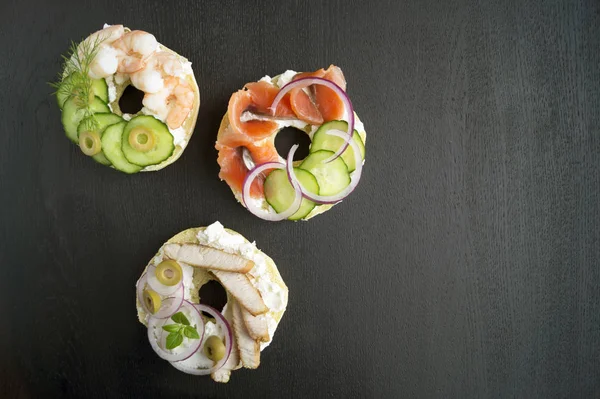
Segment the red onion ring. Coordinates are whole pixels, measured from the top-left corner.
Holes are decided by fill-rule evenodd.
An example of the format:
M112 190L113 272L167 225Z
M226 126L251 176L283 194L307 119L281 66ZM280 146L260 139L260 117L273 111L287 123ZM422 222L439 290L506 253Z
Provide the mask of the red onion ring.
M156 266L150 265L147 270L147 282L150 287L159 294L164 296L168 296L172 294L178 290L183 283L183 279L177 284L172 286L166 285L162 283L157 279L155 271L156 271Z
M146 313L150 314L150 313L147 308L143 299L143 291L146 284L147 278L146 280L147 274L148 273L144 273L139 279L136 284L136 289L137 299Z
M313 77L308 77L295 80L283 86L274 99L270 109L274 116L279 103L286 94L291 90L295 88L303 88L312 85L322 85L329 88L335 92L343 103L348 114L348 129L347 134L344 138L344 144L331 157L324 161L324 163L328 163L338 158L347 148L352 140L355 122L353 107L349 97L343 89L333 82L323 78Z
M153 315L147 307L143 298L143 292L147 282L147 273L144 273L137 282L136 286L137 298L145 312L151 317L159 319L170 317L179 310L184 300L184 288L183 284L180 284L179 291L176 291L174 296L168 298L162 301L160 309ZM170 302L166 301L172 299Z
M351 175L351 182L346 188L339 193L331 196L323 196L312 193L305 188L297 178L293 170L293 165L291 161L295 152L298 147L297 145L292 146L288 155L288 161L286 167L288 178L293 185L298 185L304 197L318 204L334 204L346 198L356 187L361 177L363 164L360 149L354 139L352 137L349 144L353 150L355 158L356 169ZM334 136L344 138L346 133L342 132L339 130L332 129L326 132L326 133Z
M188 301L184 301L182 307L190 310L192 316L191 325L195 324L200 337L199 339L191 340L192 344L180 353L170 353L165 349L167 332L161 329L167 323L168 319L159 319L152 317L148 322L148 339L154 351L163 359L171 362L175 362L185 360L192 356L200 347L204 337L204 324L200 312L193 304ZM154 333L157 328L159 329L159 334L158 339ZM167 298L165 302L171 299L172 298Z
M246 176L243 184L242 199L244 204L248 210L256 216L264 220L271 221L280 221L286 219L296 213L301 206L302 196L300 185L296 183L291 183L295 191L295 196L294 200L288 209L280 213L269 213L253 204L250 198L250 190L252 183L257 176L265 170L274 169L284 169L285 165L278 162L268 162L255 166Z
M183 306L184 300L184 287L182 283L179 290L174 293L174 296L169 297L162 301L161 308L157 312L153 314L149 313L153 318L161 319L165 319L171 317L175 313ZM171 300L167 304L167 300Z
M210 306L199 304L194 305L199 312L205 312L213 316L216 322L224 333L225 331L226 340L225 344L226 350L225 356L211 368L205 369L200 369L187 366L178 362L171 362L171 365L177 369L188 374L197 375L206 375L214 373L222 367L228 360L233 348L233 337L231 328L229 324L222 314Z

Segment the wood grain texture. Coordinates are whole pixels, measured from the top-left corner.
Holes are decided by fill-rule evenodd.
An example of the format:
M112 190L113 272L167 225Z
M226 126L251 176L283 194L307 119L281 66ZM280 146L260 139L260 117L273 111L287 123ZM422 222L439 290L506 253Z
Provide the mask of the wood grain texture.
M225 397L322 398L599 398L600 391L600 4L596 1L474 1L282 1L267 6L255 1L80 1L4 0L0 5L0 109L0 321L0 397ZM214 139L230 94L247 82L288 69L313 70L332 63L343 67L352 99L369 132L366 167L360 187L341 205L307 223L269 223L258 220L236 203L225 183L219 182ZM227 386L180 373L154 355L134 314L134 284L143 266L165 240L185 228L209 224L216 220L248 237L275 260L290 291L288 310L257 371L236 371ZM58 110L46 83L54 78L69 40L85 36L107 21L153 32L159 41L192 60L203 102L195 134L180 161L158 173L124 176L87 160L63 137Z

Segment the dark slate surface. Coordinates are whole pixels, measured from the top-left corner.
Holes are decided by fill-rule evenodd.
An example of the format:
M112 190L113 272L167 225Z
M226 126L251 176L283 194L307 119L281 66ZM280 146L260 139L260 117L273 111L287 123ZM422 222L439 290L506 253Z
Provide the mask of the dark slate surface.
M87 0L54 2L4 0L0 5L0 110L0 392L2 397L105 397L444 398L600 398L600 166L600 4L596 1L350 1L306 2L146 1ZM332 63L343 67L353 101L369 132L365 177L355 193L335 209L307 223L266 223L252 216L236 203L226 185L218 180L214 139L230 94L246 82L289 69L314 70ZM288 310L258 370L236 372L227 386L180 373L153 354L134 310L134 284L145 263L168 237L185 228L208 224L217 220L252 239L276 260L291 293ZM46 83L54 78L68 44L101 27L105 21L153 32L161 42L191 59L204 98L194 137L180 161L159 173L126 176L88 161L62 135L59 112Z

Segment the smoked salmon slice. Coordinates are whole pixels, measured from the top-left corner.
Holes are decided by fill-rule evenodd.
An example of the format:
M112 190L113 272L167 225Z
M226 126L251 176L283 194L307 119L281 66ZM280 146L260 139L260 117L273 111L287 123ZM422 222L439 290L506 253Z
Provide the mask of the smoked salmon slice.
M323 124L323 118L316 104L314 97L314 92L311 87L309 89L310 97L304 90L298 89L292 89L290 92L290 104L294 112L299 119L311 124ZM323 78L325 74L325 70L322 68L314 72L304 72L296 74L292 80L295 80L308 77L316 77Z
M345 109L343 103L339 97L333 90L321 85L314 85L310 87L309 95L303 90L292 90L290 93L290 100L292 108L299 119L311 124L321 124L328 121L342 119ZM314 72L305 72L297 74L293 79L296 80L301 78L312 77L324 78L335 83L344 90L346 89L346 82L341 69L332 64L327 70L321 69Z
M251 110L255 105L252 99L252 94L247 90L239 90L238 92L234 93L230 99L228 106L228 111L229 121L232 127L241 134L244 134L256 140L260 140L272 135L278 130L278 126L276 122L259 120L251 120L244 122L241 121L241 117L244 112Z
M314 90L316 104L325 122L326 121L337 120L342 119L345 109L344 105L338 95L334 91L327 87L319 85L315 85ZM322 77L335 83L345 91L346 89L346 82L341 69L335 66L331 65Z
M220 132L215 147L219 152L217 160L220 167L219 177L224 180L233 188L239 192L243 190L243 183L249 170L244 162L242 152L244 147L249 151L255 164L259 164L267 162L275 162L280 159L274 144L274 138L268 140L261 145L257 145L253 142L233 130L231 126L229 126ZM254 181L251 187L250 193L252 198L261 198L263 195L263 183L266 175L257 177Z
M291 108L299 119L313 125L321 125L324 121L322 116L313 99L302 89L298 88L294 88L289 92Z
M220 148L217 160L221 168L219 175L221 179L226 181L230 186L238 192L242 191L244 181L249 171L243 160L242 153L242 147L234 148L224 146ZM250 191L251 198L262 198L264 194L263 184L266 176L258 176L253 182ZM257 153L250 151L257 164L272 161L277 161L278 157L277 152L275 157L268 155L261 147L262 157L267 161L255 159Z
M218 159L217 160L221 168L219 175L221 179L226 181L231 187L241 193L243 187L243 183L248 171L243 161L241 153L241 148L222 147L219 151ZM263 187L262 179L256 178L251 187L251 194L253 197L262 195Z
M246 87L250 93L256 112L260 114L272 115L270 107L274 100L280 89L274 85L264 81L247 83L245 87ZM279 103L274 116L279 117L296 117L290 105L290 96L286 95Z

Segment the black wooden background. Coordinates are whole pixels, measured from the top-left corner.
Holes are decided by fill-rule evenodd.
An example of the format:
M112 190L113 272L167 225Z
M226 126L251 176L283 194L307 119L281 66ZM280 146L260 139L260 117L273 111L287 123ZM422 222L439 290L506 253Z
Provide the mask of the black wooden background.
M597 0L569 1L292 1L67 1L1 0L0 13L0 397L51 397L464 398L600 398L600 4ZM247 82L288 69L313 70L333 63L344 68L352 101L368 129L367 160L363 181L352 196L328 213L306 223L268 223L255 218L236 203L225 183L219 181L214 140L230 94ZM178 372L154 354L136 317L134 284L146 262L167 238L186 228L217 221L244 234L275 259L290 290L289 308L258 370L236 372L227 386ZM201 90L202 104L195 134L181 160L161 172L127 176L95 164L70 145L62 133L60 115L47 82L54 78L68 44L100 28L105 21L145 30L192 61Z

